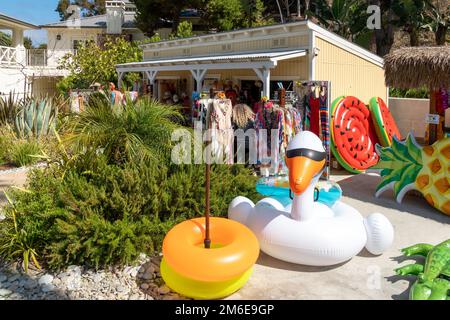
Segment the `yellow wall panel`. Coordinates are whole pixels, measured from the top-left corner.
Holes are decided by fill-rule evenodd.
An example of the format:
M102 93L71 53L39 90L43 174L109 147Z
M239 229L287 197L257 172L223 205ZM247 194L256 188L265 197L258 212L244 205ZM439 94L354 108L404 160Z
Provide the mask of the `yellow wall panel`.
M342 95L350 95L355 96L367 104L372 97L378 96L387 101L387 89L384 82L384 69L372 63L317 37L316 40L316 47L320 48L319 54L316 58L315 75L315 80L326 80L331 81L332 91L332 99Z

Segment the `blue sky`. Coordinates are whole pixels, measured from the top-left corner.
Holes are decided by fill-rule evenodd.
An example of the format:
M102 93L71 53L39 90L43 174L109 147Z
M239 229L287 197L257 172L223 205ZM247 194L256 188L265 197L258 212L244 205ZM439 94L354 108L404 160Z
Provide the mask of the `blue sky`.
M59 21L59 15L55 10L57 6L58 0L0 0L0 12L13 17L36 25L40 25ZM36 30L34 31L26 31L26 35L31 37L34 45L47 42L47 32L44 30Z

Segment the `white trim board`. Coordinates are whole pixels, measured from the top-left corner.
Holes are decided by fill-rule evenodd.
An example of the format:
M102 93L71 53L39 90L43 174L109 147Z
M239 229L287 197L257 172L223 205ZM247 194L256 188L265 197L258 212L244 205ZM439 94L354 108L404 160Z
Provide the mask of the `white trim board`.
M351 53L375 64L381 67L385 66L384 65L384 59L373 53L329 31L310 21L308 21L308 27L314 31L315 36L320 38L333 44Z

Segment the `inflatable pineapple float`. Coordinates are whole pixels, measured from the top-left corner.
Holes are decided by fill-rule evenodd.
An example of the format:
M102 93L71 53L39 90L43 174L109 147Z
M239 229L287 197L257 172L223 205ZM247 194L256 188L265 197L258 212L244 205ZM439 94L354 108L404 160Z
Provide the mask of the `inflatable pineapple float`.
M437 209L450 216L450 138L445 138L440 140L429 146L422 147L415 141L414 137L410 134L405 141L400 141L394 137L391 147L382 147L377 144L377 151L380 157L379 163L372 168L381 170L382 181L378 186L376 192L377 197L387 190L392 189L397 202L400 203L407 192L411 190L416 190L422 193L426 200Z

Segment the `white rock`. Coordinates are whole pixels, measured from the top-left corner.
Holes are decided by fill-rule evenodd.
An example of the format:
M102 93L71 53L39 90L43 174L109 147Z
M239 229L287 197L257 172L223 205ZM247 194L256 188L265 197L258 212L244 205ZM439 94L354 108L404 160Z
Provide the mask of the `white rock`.
M67 272L77 274L81 274L81 267L74 265L72 265L67 268Z
M51 284L54 278L52 275L47 274L40 277L39 282L38 280L39 285L46 285Z
M49 292L54 290L55 288L55 286L54 285L50 283L51 284L46 284L42 285L41 290L44 292Z
M11 290L5 289L0 289L0 297L4 297L9 296L12 292Z

